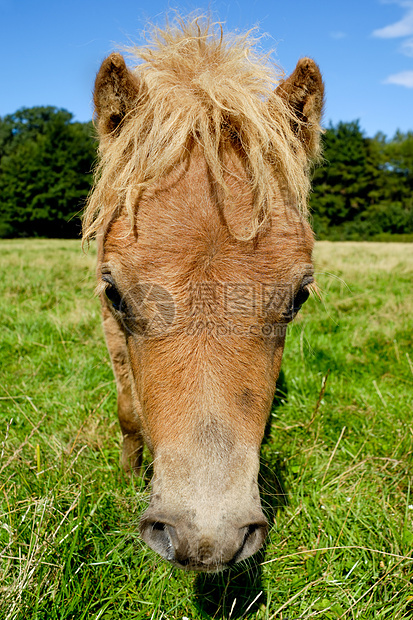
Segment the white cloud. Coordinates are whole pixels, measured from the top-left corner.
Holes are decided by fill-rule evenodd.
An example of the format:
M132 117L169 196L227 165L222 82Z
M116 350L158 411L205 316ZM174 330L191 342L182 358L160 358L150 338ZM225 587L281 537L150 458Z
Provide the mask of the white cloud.
M410 36L413 35L413 0L387 0L387 3L391 3L396 4L405 10L405 13L401 20L379 29L374 30L372 35L379 38L402 38L404 39L398 49L403 54L409 57L413 57L413 38ZM408 70L390 75L384 80L383 84L393 84L409 88L413 88L413 71ZM386 0L381 1L386 3Z
M409 38L403 42L400 48L400 51L405 55L411 57L413 57L413 38Z
M395 23L373 31L373 36L381 38L394 38L405 37L413 34L413 1L409 0L399 1L396 3L402 7L407 9L407 11L402 19Z
M341 31L332 31L334 32L330 32L329 35L330 37L337 40L342 39L347 37L347 34Z
M413 88L413 71L402 71L404 72L397 73L389 76L384 82L386 84L391 84L400 85L409 88Z

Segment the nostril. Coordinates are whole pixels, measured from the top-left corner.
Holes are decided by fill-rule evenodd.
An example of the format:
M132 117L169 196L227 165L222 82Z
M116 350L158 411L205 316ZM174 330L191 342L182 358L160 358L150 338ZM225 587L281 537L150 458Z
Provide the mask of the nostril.
M259 550L263 544L268 532L268 524L265 520L261 522L253 523L243 528L244 532L243 542L242 542L241 546L233 558L231 562L238 562L251 556Z
M231 564L244 560L258 551L264 542L268 529L268 524L264 517L257 515L256 520L241 527L237 527L230 524L218 531L204 531L174 519L175 527L166 515L148 511L142 517L140 523L140 531L142 539L156 552L165 559L177 566L191 570L214 571L222 569Z
M246 538L252 535L258 529L263 526L256 524L249 524L251 525L247 526Z
M149 519L141 519L140 529L141 535L144 541L155 551L160 555L169 561L174 560L175 555L174 546L172 541L172 537L174 533L174 527L160 521L153 521Z

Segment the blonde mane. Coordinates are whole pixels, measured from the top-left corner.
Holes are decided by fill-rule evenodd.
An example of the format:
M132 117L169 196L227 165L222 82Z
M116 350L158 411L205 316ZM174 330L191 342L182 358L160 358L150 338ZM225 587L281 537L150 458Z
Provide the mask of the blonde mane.
M254 198L250 238L255 235L274 207L272 195L275 175L289 202L306 215L309 189L308 160L305 150L294 129L301 122L274 89L283 77L281 71L269 62L268 57L258 54L255 41L248 35L223 35L221 26L200 18L187 21L178 20L164 29L154 29L151 40L146 48L129 48L135 64L133 71L139 85L136 103L126 116L117 131L101 138L99 163L96 171L95 184L88 200L83 223L83 238L88 241L124 205L133 225L136 221L139 199L144 191L155 184L190 154L191 145L200 144L213 179L226 198L231 196L224 179L223 155L229 143L236 143L241 150Z

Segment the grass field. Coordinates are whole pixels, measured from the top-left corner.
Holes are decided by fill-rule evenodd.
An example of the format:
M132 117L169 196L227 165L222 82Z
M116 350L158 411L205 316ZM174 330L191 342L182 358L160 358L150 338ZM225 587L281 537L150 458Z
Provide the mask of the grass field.
M20 240L0 242L0 366L0 619L95 620L242 618L293 620L312 618L330 619L395 620L413 617L413 345L413 244L377 243L319 243L315 253L318 278L324 301L309 300L288 334L281 379L271 418L271 426L262 448L262 498L272 525L266 550L236 569L216 576L180 572L161 560L141 542L137 533L138 518L148 501L148 473L140 481L127 481L119 469L120 434L115 413L115 386L100 327L98 302L94 297L94 250L83 256L77 241Z

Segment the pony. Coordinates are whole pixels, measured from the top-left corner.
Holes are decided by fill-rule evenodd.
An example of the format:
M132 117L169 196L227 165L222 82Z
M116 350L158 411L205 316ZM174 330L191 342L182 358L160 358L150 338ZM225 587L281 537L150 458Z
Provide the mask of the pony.
M130 49L135 67L129 69L121 53L112 53L102 64L94 85L95 117L99 140L99 163L83 221L83 241L97 238L97 291L101 299L103 327L116 381L118 416L123 437L121 463L127 473L139 475L145 442L154 458L150 502L139 523L141 536L151 548L174 565L184 569L209 572L220 571L254 554L263 544L269 527L261 506L258 485L260 447L272 403L283 352L286 329L314 286L312 255L314 237L307 216L310 165L320 156L320 129L324 92L322 77L314 60L302 58L288 78L258 51L257 41L247 35L224 35L222 26L204 18L180 19L162 29L155 29L146 47Z

